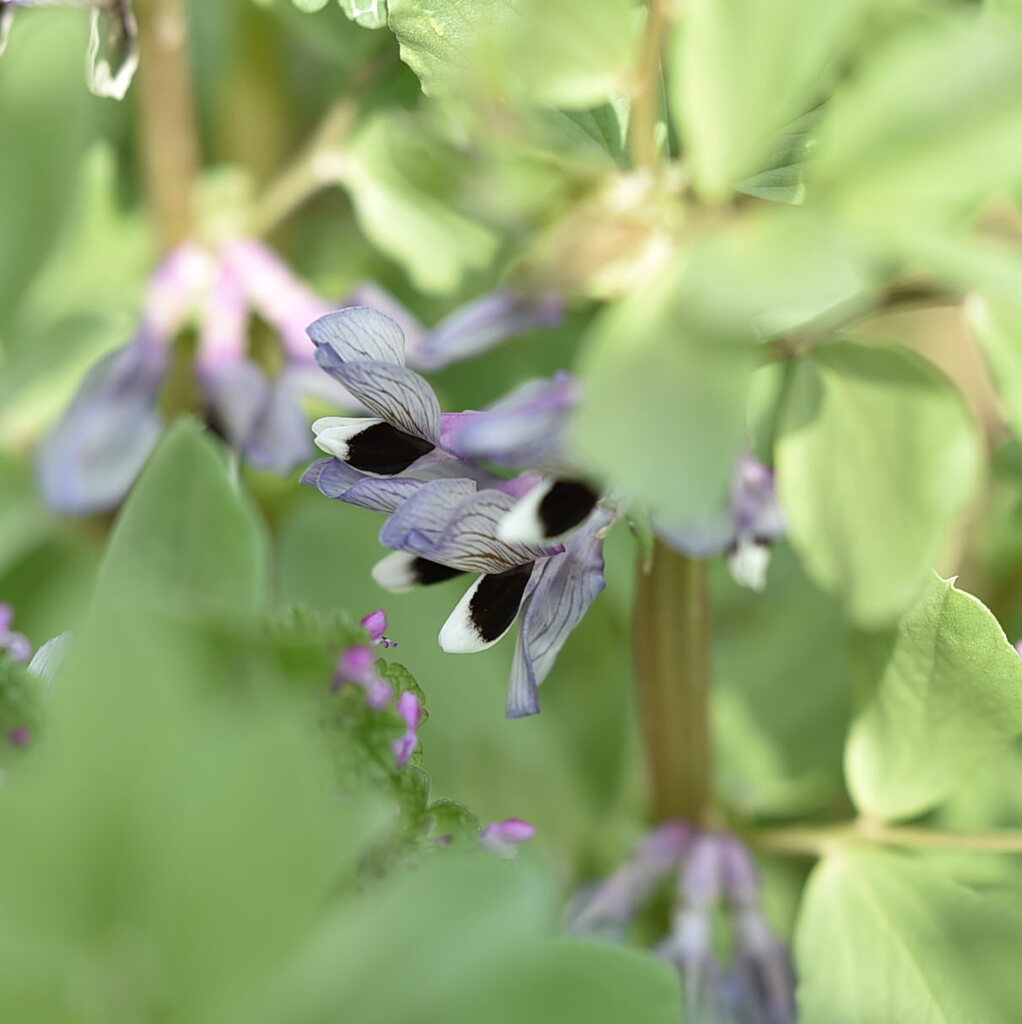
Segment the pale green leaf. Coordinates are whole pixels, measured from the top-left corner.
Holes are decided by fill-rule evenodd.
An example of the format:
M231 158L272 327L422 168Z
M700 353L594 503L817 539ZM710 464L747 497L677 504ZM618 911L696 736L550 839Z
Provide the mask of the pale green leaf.
M921 597L890 635L862 636L857 641L858 680L865 702L854 722L846 749L846 773L850 790L859 809L869 815L888 819L915 816L936 804L997 749L1022 732L1022 661L991 612L977 599L933 575Z
M891 226L953 216L971 210L1017 179L1022 170L1022 148L1016 143L1022 130L1022 28L1016 23L953 19L937 30L904 36L870 56L867 62L834 96L821 129L810 186L840 204L845 213L871 225Z
M425 161L406 134L409 125L398 116L378 115L365 124L351 141L338 168L340 180L350 192L357 219L364 233L379 249L402 265L417 288L431 292L452 292L468 272L486 267L494 256L498 237L487 227L458 212L446 196L434 193L432 181L420 182L411 173ZM443 149L434 145L432 160L443 160Z
M823 4L809 0L773 0L769 5L756 0L693 0L685 6L672 38L673 74L671 93L672 107L684 140L686 157L697 189L710 201L722 201L741 180L761 169L787 123L816 105L833 72L834 66L852 39L852 26L860 5L858 0L832 0Z
M255 610L264 602L267 590L265 536L255 508L228 477L226 456L195 422L181 420L173 427L152 456L123 507L110 540L100 579L101 593L114 600L142 592L151 597L201 609L213 605L228 606L238 611Z
M796 932L795 946L799 985L800 1020L810 1024L1004 1024L1014 1019L1022 992L1018 982L1017 951L1022 940L1022 915L931 873L925 864L905 854L850 851L837 852L818 865L808 883Z
M976 482L979 451L975 428L958 393L942 374L919 357L902 348L829 341L797 369L777 448L778 484L792 543L819 586L840 596L854 622L868 628L891 622L914 601L939 555L955 513L968 499Z

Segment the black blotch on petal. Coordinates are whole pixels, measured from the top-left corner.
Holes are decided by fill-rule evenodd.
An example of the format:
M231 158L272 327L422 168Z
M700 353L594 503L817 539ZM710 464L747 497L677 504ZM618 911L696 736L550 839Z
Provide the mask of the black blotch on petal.
M551 538L559 536L581 523L592 511L599 499L599 494L587 484L577 481L562 479L554 482L539 504L537 513L544 538Z
M381 422L370 426L349 438L348 443L347 463L360 471L381 475L394 475L403 471L419 458L433 450L435 446L431 443L401 430L387 423Z
M469 614L474 628L483 641L492 642L504 634L511 626L519 610L534 564L528 563L497 574L484 575L469 603Z
M444 581L464 574L463 571L428 560L417 556L411 564L411 572L417 585L427 585Z

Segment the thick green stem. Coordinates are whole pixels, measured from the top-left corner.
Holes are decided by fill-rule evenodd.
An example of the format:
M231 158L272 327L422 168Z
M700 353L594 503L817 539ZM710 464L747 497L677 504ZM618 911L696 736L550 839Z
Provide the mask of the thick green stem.
M192 188L198 173L199 153L189 57L187 16L183 0L142 0L138 6L140 60L139 75L139 132L145 170L146 187L163 248L170 248L188 237L192 229Z
M710 625L707 562L679 554L657 541L649 569L639 566L634 614L634 655L640 714L650 770L652 812L658 821L679 818L706 824L712 801L713 764L709 709L710 658Z

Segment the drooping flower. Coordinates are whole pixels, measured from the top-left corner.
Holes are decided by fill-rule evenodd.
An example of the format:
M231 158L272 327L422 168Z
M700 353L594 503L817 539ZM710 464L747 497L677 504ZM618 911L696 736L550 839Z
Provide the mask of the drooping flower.
M381 608L362 618L361 625L370 633L370 643L387 648L393 648L398 646L397 642L385 636L388 625L387 612Z
M98 96L119 99L124 98L136 72L139 61L137 24L130 0L0 0L0 56L7 46L15 13L18 8L57 6L89 8L91 14L87 69L87 80L90 90Z
M10 659L16 662L28 664L33 654L32 644L25 635L14 630L14 608L8 603L0 601L0 652L5 652Z
M432 387L405 364L403 331L392 319L363 306L335 312L311 325L308 332L317 346L317 361L371 413L372 417L324 418L313 424L317 445L333 458L315 463L302 479L330 497L390 514L381 532L381 542L396 552L378 564L373 575L380 584L396 591L470 572L478 576L440 631L440 645L450 653L469 653L491 647L521 618L508 699L508 715L517 717L538 711L538 689L568 636L603 588L602 538L613 519L613 511L588 504L585 525L562 543L529 543L504 540L500 530L524 494L542 483L540 475L526 472L511 480L495 475L467 456L459 443L470 423L484 420L490 413L442 414ZM521 466L536 440L530 435L509 435L501 451L506 464Z
M512 859L516 857L520 846L534 837L536 833L536 826L522 819L511 818L498 822L493 822L484 828L480 837L480 844L489 852L507 859Z
M127 345L105 357L87 377L65 415L39 446L38 467L42 495L49 505L63 514L80 515L112 509L121 501L154 448L165 425L158 405L169 368L174 337L192 320L198 322L199 342L194 371L211 420L231 445L257 467L285 473L308 457L310 446L302 396L312 393L343 408L351 399L318 369L303 325L330 307L312 294L268 248L243 239L212 250L187 242L173 251L153 274L146 292L142 320L136 337ZM255 310L277 331L284 367L272 378L248 356L248 323Z

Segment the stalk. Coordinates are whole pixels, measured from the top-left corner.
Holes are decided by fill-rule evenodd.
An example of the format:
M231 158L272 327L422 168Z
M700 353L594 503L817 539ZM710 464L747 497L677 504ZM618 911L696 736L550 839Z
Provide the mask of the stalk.
M162 247L167 250L187 238L192 230L192 190L199 170L199 150L189 56L187 15L183 0L139 0L138 10L140 63L139 70L139 130L145 175L145 184Z
M709 591L706 560L683 556L656 540L650 568L639 565L633 627L634 656L640 715L648 759L653 817L659 821L681 818L699 824L708 824L713 788L712 744L709 711L710 659Z

